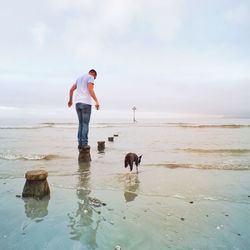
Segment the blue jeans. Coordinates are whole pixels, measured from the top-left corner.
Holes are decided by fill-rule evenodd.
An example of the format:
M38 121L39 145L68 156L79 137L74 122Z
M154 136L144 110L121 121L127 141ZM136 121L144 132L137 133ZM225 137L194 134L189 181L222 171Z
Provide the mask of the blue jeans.
M83 146L88 145L88 139L89 125L91 113L91 105L82 103L76 103L76 110L78 117L79 122L78 133L78 144L79 146Z

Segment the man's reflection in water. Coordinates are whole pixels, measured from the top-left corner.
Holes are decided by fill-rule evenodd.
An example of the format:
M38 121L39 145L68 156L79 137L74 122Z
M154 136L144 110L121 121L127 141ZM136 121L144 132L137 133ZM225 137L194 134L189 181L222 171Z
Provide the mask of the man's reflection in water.
M89 196L91 192L90 181L90 174L91 176L90 167L90 162L79 162L79 181L77 191L78 203L78 207L76 211L68 214L70 222L69 224L71 239L73 240L82 241L83 245L91 247L91 249L97 248L96 237L98 228L100 221L100 213L93 206L91 202L91 198Z
M138 174L130 173L129 173L126 178L125 183L125 188L124 195L126 202L129 202L134 201L137 196L138 196L137 193L136 193L139 187L140 182L138 176Z
M37 219L34 221L39 222L43 220L42 218L48 215L48 206L50 197L48 196L46 196L41 199L27 198L23 198L24 202L25 212L26 216L31 219Z

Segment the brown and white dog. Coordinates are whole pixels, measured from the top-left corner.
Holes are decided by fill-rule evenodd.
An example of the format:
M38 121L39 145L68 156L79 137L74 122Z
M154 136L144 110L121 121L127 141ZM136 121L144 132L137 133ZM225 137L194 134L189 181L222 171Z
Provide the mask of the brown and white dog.
M129 153L127 154L126 154L124 162L124 166L126 169L129 164L130 168L130 171L134 170L133 169L133 164L134 162L136 166L136 170L138 174L138 165L139 165L141 161L142 155L138 157L135 153Z

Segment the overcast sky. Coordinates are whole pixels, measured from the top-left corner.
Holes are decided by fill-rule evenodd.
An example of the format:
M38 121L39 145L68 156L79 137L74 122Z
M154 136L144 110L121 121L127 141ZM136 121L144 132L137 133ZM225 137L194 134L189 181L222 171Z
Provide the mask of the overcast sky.
M104 111L117 110L130 110L133 105L143 112L153 112L239 116L250 117L250 0L244 0L109 0L45 0L41 1L27 0L10 0L1 2L0 17L1 36L0 57L0 110L12 110L16 108L31 108L67 109L68 90L77 77L94 67L98 71L98 76L95 86L95 90Z

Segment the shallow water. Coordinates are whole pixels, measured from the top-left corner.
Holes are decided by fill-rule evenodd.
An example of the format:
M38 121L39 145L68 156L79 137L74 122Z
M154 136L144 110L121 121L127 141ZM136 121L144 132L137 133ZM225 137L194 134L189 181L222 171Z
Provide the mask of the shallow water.
M78 163L76 136L77 124L65 122L1 122L0 127L0 194L0 219L1 223L0 234L0 249L113 249L118 244L124 249L248 249L250 245L249 233L250 229L250 129L250 120L218 120L214 121L171 122L147 121L134 124L121 122L111 123L92 123L89 135L92 161L88 163ZM40 201L15 197L21 194L25 180L23 176L27 170L42 168L49 172L48 180L51 191L51 197ZM123 166L124 155L129 152L143 154L142 161L138 175L134 170L131 174ZM106 148L104 153L97 152L97 141L106 140ZM117 134L113 142L108 142L107 137Z

